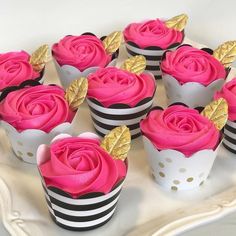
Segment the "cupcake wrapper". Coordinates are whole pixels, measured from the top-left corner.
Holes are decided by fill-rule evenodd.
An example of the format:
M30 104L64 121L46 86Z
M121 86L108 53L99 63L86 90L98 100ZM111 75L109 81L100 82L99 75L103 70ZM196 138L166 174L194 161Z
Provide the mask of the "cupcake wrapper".
M65 89L69 86L72 81L81 77L86 77L90 74L93 73L101 67L91 67L81 72L80 70L70 65L62 65L61 67L55 59L53 60L58 74L60 81L62 85ZM114 66L115 66L117 61L116 57L115 59L114 59L105 67Z
M123 104L117 104L109 108L104 107L95 100L93 99L86 99L89 106L91 115L93 122L94 127L97 133L102 136L106 135L109 131L118 126L125 125L130 129L131 134L131 138L133 139L140 136L141 132L139 126L140 120L144 118L152 106L153 102L153 98L147 98L142 101L140 105L130 108Z
M236 122L228 120L227 123L224 128L224 135L223 144L226 149L235 154L236 154Z
M125 43L128 56L129 57L130 57L138 55L143 55L146 59L146 71L151 73L154 75L155 79L161 79L162 77L160 69L160 62L162 58L163 53L167 50L158 49L157 47L149 47L145 49L142 49L132 42L129 42L129 41ZM174 46L169 48L167 49L169 50L174 50L180 45L178 44Z
M30 85L32 83L36 83L34 82L41 84L43 84L44 80L44 78L45 68L40 72L40 76L39 77L34 79L28 80L23 81L20 85L14 86L10 86L6 87L1 91L0 92L0 97L1 95L4 91L10 91L15 90L16 87L21 86L21 84L28 84Z
M55 223L64 228L69 230L84 231L94 229L99 227L103 225L110 220L114 213L116 209L117 203L119 199L120 193L122 189L123 181L121 181L110 193L106 194L98 193L94 193L88 194L78 199L75 199L71 197L66 193L59 189L51 187L46 188L43 182L43 187L48 208L51 216Z
M212 101L215 92L221 89L225 81L224 79L220 79L216 80L207 86L205 86L199 83L195 82L189 82L181 85L174 77L168 74L163 74L163 82L165 87L166 93L168 99L168 103L169 105L175 103L180 102L185 104L192 108L199 107L204 107Z
M193 189L204 183L208 176L210 172L216 157L217 149L215 151L211 150L202 150L197 152L190 157L187 157L182 153L175 150L170 150L170 149L159 151L156 148L149 139L143 136L144 147L146 151L148 159L149 165L157 183L167 189L172 190L188 190Z
M16 156L21 160L28 163L35 164L36 164L36 155L37 149L40 144L49 144L52 139L56 136L61 133L68 133L72 132L72 124L67 122L68 123L63 123L57 126L48 133L45 132L40 130L34 129L28 129L21 132L19 132L12 126L6 122L2 121L1 120L1 125L5 130L11 144L13 150Z

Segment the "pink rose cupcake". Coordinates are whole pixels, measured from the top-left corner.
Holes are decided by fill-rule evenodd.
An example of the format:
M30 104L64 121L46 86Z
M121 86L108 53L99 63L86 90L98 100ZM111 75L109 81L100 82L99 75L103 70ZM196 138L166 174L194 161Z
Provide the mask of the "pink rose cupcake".
M88 81L89 85L87 99L95 129L99 135L103 136L116 126L124 125L128 126L131 132L132 138L140 137L139 121L145 116L152 105L155 92L155 80L151 74L145 73L137 74L129 72L125 70L114 67L109 67L107 68L102 68L93 73L88 76Z
M161 68L163 75L163 80L165 87L168 99L169 99L169 105L177 102L181 102L191 107L195 107L204 106L208 104L213 98L214 93L222 87L225 81L228 74L229 70L225 68L223 64L212 55L213 51L207 48L199 49L193 47L189 45L182 45L174 51L167 51L163 57L161 64Z
M227 123L224 129L224 136L223 143L224 147L233 153L236 154L236 78L235 78L225 84L221 90L221 91L216 92L214 98L217 99L221 97L225 99L228 103L229 109L229 115Z
M102 68L116 64L116 60L119 53L118 49L113 53L108 53L103 43L104 37L100 39L96 36L90 33L85 33L79 36L74 36L70 35L66 36L52 46L52 53L57 71L62 84L64 88L67 88L70 83L75 79L81 77L85 77L89 74L96 71L98 68Z
M196 110L180 105L174 105L163 110L156 108L152 109L145 119L141 121L140 126L143 136L144 146L147 154L150 167L157 183L166 188L174 190L185 190L194 188L202 184L207 178L214 162L217 148L220 142L221 137L220 132L216 127L212 121L202 115Z
M1 95L0 110L1 124L6 131L13 148L14 153L22 160L31 163L36 163L36 151L39 145L43 143L48 143L58 134L62 132L71 132L71 124L74 117L75 117L76 111L71 109L65 97L65 92L61 87L54 85L39 85L41 84L29 87L18 88L14 91L6 91Z
M76 230L81 231L90 230L101 226L110 220L115 211L125 177L127 173L127 162L115 158L101 147L101 142L98 136L92 133L84 133L76 137L62 134L54 138L50 146L42 145L38 148L37 157L38 168L41 176L46 199L50 214L55 223L64 228L71 230Z
M129 57L137 55L142 55L146 57L147 63L146 70L150 72L154 75L156 79L161 79L161 76L159 63L163 54L167 50L173 50L183 42L184 38L184 33L183 29L177 29L173 28L168 25L167 21L159 19L155 19L137 23L132 23L127 26L124 30L123 34L125 39L127 52ZM187 15L180 15L179 17L184 17L186 25L187 19Z
M9 52L0 54L0 92L1 92L6 88L14 86L17 86L26 81L31 80L40 81L42 80L44 69L40 72L35 70L31 64L30 63L30 56L27 52L23 51L18 51L14 52Z

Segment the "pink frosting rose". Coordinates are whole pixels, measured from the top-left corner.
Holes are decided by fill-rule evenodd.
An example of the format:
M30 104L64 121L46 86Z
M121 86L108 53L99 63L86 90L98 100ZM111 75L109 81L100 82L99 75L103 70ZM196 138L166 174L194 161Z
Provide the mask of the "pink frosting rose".
M40 74L34 70L32 66L29 62L30 56L27 52L23 51L19 51L17 52L11 52L0 54L0 91L7 87L12 86L16 86L20 84L24 81L39 78Z
M165 49L172 45L172 44L179 43L179 44L183 41L184 35L183 33L174 29L168 28L165 24L165 22L159 19L154 19L156 20L151 20L139 23L132 23L127 26L124 31L124 35L125 41L129 41L133 42L139 46L141 48L143 48L151 46L156 46Z
M51 144L50 149L50 159L39 166L40 171L48 188L50 186L56 187L68 193L75 198L82 195L93 192L101 192L105 194L111 191L115 184L125 177L127 169L126 164L122 161L113 159L104 149L100 147L100 141L96 139L77 137L70 137L68 138L60 139Z
M214 97L216 99L221 98L219 97L225 98L228 104L228 112L229 117L228 117L230 121L236 121L236 78L233 79L225 84L221 90L221 91L216 92L216 93Z
M205 149L214 149L218 146L220 137L220 133L211 121L204 117L196 110L180 105L171 106L164 110L152 110L149 114L145 119L141 121L140 126L144 136L148 138L158 150L173 149L181 152L188 157L189 157L198 151Z
M166 52L165 59L161 63L161 71L172 76L182 84L189 82L197 82L202 84L206 86L218 79L225 79L227 75L224 66L220 62L207 52L203 50L191 47L192 46L182 46L177 49L178 50Z
M57 43L53 45L52 49L54 57L60 65L69 65L73 66L82 71L90 67L98 66L99 67L105 67L111 61L112 57L111 55L107 54L105 50L101 40L95 36L91 35L83 35L79 36L66 36Z
M75 114L75 113L71 111L67 102L64 97L65 93L63 89L57 86L41 85L32 87L28 87L14 91L9 93L6 97L0 104L0 113L1 119L7 122L17 129L19 132L28 129L38 129L43 131L48 132L55 127L60 124L66 122L71 122Z
M155 82L153 78L150 74L144 73L139 75L114 67L108 67L106 68L102 68L98 70L94 73L89 75L88 78L89 83L88 96L89 98L93 98L97 100L106 107L114 104L121 103L129 105L130 107L134 107L138 103L145 98L153 96L155 91Z

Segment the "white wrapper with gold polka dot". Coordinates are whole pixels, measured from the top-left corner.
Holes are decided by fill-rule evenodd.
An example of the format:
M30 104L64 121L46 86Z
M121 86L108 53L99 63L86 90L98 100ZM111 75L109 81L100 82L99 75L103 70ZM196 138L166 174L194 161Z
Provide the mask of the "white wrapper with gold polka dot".
M181 85L175 78L168 74L163 73L162 77L165 88L168 101L168 105L179 102L183 103L193 108L198 107L204 107L212 101L215 92L221 89L225 81L224 79L218 79L213 82L207 86L205 86L199 83L195 82L188 82Z
M189 157L187 157L182 153L178 151L169 149L167 150L158 151L149 139L143 136L144 147L147 154L149 165L156 182L160 185L170 190L186 190L193 189L203 184L207 178L210 172L217 154L217 148L215 151L211 150L202 150L196 153Z
M48 133L45 132L40 130L34 129L28 129L21 132L19 132L12 126L6 122L2 121L1 120L1 125L5 130L11 144L13 150L17 157L21 160L28 163L36 164L36 154L38 146L42 144L50 144L50 141L56 136L61 133L71 133L72 131L72 124L68 122L64 123L61 124L57 126Z

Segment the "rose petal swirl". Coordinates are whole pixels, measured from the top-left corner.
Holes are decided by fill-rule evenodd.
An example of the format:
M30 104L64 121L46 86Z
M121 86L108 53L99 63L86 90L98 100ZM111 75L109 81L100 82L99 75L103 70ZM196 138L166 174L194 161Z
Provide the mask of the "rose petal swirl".
M91 35L82 35L80 36L66 36L57 43L53 45L52 49L54 57L60 65L70 65L75 67L81 71L83 71L88 68L97 66L100 67L105 67L111 61L112 57L106 53L101 40L95 36Z
M1 119L7 122L17 129L18 131L22 131L26 129L38 129L43 131L48 132L55 127L60 124L66 122L71 122L75 114L70 109L67 102L64 97L65 93L63 89L58 86L39 85L32 87L28 87L14 91L9 93L6 97L0 104L0 113Z
M196 152L201 150L208 149L215 149L219 142L220 134L211 121L201 115L200 115L198 111L181 105L175 105L171 106L164 110L152 110L149 114L145 119L141 121L140 126L143 133L153 144L158 150L173 149L181 152L189 157Z
M101 68L94 73L89 75L88 79L89 83L88 96L90 98L94 98L104 105L106 108L113 104L121 103L126 104L133 107L139 102L145 98L153 96L155 89L155 82L153 78L150 74L144 73L139 75L114 67L109 67L105 68Z
M81 195L93 192L101 192L105 194L111 191L115 184L117 183L126 176L126 166L124 162L120 160L114 160L105 150L100 147L100 141L95 139L75 137L69 137L54 142L50 147L50 159L39 167L42 176L43 176L47 186L51 186L56 187L70 194L75 198Z
M20 52L11 52L0 54L0 91L7 87L11 86L15 86L19 85L24 81L38 78L40 75L38 72L34 71L32 66L29 62L30 56L27 52L23 51L18 51Z
M141 48L143 48L151 46L156 46L165 49L172 45L173 44L177 43L181 43L183 41L184 35L182 32L166 27L165 22L159 19L154 19L156 20L151 20L139 23L132 23L127 26L124 31L124 35L125 41L130 41L135 43Z
M172 76L182 84L189 82L197 82L202 84L206 86L218 79L225 79L227 74L224 67L220 62L207 52L203 50L191 47L192 46L181 46L176 50L172 52L167 52L165 59L161 63L161 69L163 72Z
M216 92L215 96L213 97L216 99L221 98L219 97L225 98L228 104L228 112L229 117L228 117L230 121L236 121L236 78L233 78L233 79L225 84L221 90L221 91Z

